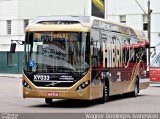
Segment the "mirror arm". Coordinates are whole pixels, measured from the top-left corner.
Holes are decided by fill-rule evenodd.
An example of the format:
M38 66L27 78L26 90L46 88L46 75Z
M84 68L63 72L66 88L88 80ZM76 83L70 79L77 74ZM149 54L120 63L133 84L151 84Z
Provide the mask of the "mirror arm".
M25 41L19 40L11 40L12 43L15 42L19 44L20 45L24 45L25 43Z
M155 46L149 48L152 49L152 48L155 49Z

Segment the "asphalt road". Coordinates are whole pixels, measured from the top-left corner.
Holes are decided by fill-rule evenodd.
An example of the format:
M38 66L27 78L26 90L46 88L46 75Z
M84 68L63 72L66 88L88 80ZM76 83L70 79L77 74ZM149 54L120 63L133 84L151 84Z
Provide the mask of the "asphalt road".
M99 104L97 100L91 101L70 100L54 100L53 104L49 105L45 104L44 99L23 99L22 94L22 89L21 80L20 78L16 78L0 77L0 112L21 113L128 113L132 112L137 113L160 113L160 87L153 87L153 86L141 91L138 97L134 98L135 97L130 97L127 95L121 95L113 96L111 97L109 102L107 102L104 104Z

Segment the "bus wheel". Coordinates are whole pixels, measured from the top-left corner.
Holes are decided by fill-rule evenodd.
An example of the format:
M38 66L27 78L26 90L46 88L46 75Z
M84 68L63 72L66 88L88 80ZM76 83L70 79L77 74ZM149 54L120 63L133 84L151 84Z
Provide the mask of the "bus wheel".
M100 101L102 104L109 100L109 86L110 85L106 84L106 82L104 82L103 91L103 96L100 100Z
M134 86L134 90L131 94L131 96L136 97L138 96L139 90L139 83L137 79Z
M48 98L45 98L45 103L48 104L52 104L53 100L52 102L52 99Z

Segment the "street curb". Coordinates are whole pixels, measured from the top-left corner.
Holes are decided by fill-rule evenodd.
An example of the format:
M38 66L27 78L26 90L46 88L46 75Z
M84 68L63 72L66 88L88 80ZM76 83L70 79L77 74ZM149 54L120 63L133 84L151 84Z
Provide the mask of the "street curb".
M20 75L16 75L12 74L14 75L1 74L0 73L0 77L1 77L14 78L22 78L22 77L21 73Z
M12 78L21 78L23 77L19 77L9 76L0 76L1 77Z

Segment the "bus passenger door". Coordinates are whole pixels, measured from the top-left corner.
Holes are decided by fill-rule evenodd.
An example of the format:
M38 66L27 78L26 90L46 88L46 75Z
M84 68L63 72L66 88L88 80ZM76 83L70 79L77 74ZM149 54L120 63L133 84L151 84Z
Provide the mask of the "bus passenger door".
M96 99L101 97L103 96L102 91L103 93L103 85L101 81L101 68L103 61L103 50L101 46L101 43L97 40L98 41L93 41L92 44L93 44L92 51L92 71L91 86L91 97L92 99Z

